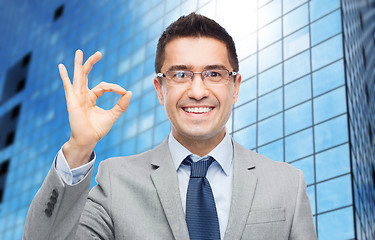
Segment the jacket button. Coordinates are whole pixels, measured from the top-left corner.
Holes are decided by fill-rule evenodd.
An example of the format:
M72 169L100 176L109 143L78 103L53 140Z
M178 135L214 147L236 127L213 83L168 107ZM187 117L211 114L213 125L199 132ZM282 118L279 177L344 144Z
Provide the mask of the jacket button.
M53 196L50 197L50 202L54 204L57 202L57 198Z
M58 197L58 193L57 189L53 189L52 193L52 197L53 196L57 198Z
M52 213L52 209L48 208L46 209L44 210L46 211L44 211L47 217L51 217Z
M53 209L54 208L54 204L50 202L48 202L47 205L49 209Z

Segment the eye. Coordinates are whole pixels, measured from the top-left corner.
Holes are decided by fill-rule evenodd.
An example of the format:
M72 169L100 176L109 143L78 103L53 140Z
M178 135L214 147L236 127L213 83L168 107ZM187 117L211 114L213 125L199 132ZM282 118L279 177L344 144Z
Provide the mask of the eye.
M176 71L173 76L173 78L182 79L186 78L188 77L186 72L182 71Z
M220 78L222 76L220 72L214 70L212 71L208 71L206 72L206 76L212 78Z

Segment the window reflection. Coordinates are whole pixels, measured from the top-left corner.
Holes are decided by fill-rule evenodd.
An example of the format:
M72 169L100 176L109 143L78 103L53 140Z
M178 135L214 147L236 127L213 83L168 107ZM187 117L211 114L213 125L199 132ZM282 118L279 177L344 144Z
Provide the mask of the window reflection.
M314 216L316 212L315 195L315 186L313 185L308 187L307 187L306 191L310 201L311 211L312 209L312 213ZM315 217L314 219L314 224L315 222ZM306 180L306 177L305 178Z
M311 101L307 102L297 106L290 109L285 112L285 134L288 135L292 133L312 125L312 110Z
M320 96L314 99L314 123L318 123L325 120L340 114L346 112L346 93L345 88L344 86L335 90Z
M259 98L258 103L258 113L259 119L262 119L278 112L282 111L282 103L283 105L282 98L282 89L277 89L279 90L274 91Z
M151 148L152 146L153 137L152 136L152 129L150 129L142 133L140 133L137 137L137 141L136 152L139 153L143 152Z
M347 173L350 171L349 148L347 144L341 146L322 152L316 155L316 173L317 181L321 181L341 174Z
M281 137L283 133L282 114L278 114L278 115L272 117L261 122L259 122L258 127L258 145L262 145L273 140L275 140Z
M281 62L281 41L280 41L276 43L259 52L259 72L261 72L266 69L272 66L277 64L277 63Z
M148 111L143 113L142 112L140 119L139 127L139 131L143 131L150 128L154 125L154 111Z
M341 34L320 44L312 48L312 66L313 70L315 70L336 60L342 57L343 55L342 39L342 35Z
M236 44L236 48L238 56L239 61L248 56L255 53L257 49L257 34L252 34L247 37L246 37L237 43ZM241 67L240 69L241 73L243 69Z
M271 23L263 28L259 30L259 42L258 46L260 50L261 49L276 41L281 39L281 19L279 19Z
M245 80L257 74L257 59L255 54L251 56L245 59L239 63L239 67L241 75L243 80Z
M253 79L250 79L241 83L238 99L236 103L236 106L240 105L246 102L256 98L256 78L251 78Z
M138 120L136 117L135 119L129 120L125 126L124 124L123 136L124 134L125 139L128 139L133 137L136 136L137 132L138 124Z
M295 160L304 157L313 153L313 143L312 130L310 127L309 129L302 131L292 135L285 138L285 153L286 159L285 159L287 162Z
M281 64L278 65L258 75L259 83L259 95L263 95L263 94L281 86L282 84L282 68Z
M338 9L336 8L340 7L340 0L332 0L328 1L324 0L314 0L310 1L310 21L314 21L319 18L325 15L333 10Z
M352 204L352 196L351 189L346 186L351 186L351 182L350 175L346 175L341 177L337 178L317 184L317 201L318 213L341 207ZM336 191L331 191L334 189Z
M345 142L348 140L348 135L347 118L346 114L341 116L333 119L323 123L315 126L314 130L315 134L315 151L319 152L320 151L331 147Z
M259 9L259 26L261 27L275 19L281 16L281 0L273 0Z
M306 77L300 79L294 82L284 86L284 95L285 108L288 108L302 102L311 98L311 83L310 76L306 76Z
M289 0L285 1L285 0L283 2L283 12L286 13L295 8L303 3L307 1L308 0Z
M313 73L313 94L314 96L319 95L323 93L341 85L345 83L344 69L343 62L341 59L340 61L336 62L321 69Z
M284 62L284 83L287 83L309 73L310 71L310 51L308 50Z
M146 48L146 56L152 56L156 55L156 48L158 39L157 37L155 38L149 42L147 43ZM155 57L151 57L154 59L155 59Z
M256 106L255 101L253 101L249 103L239 107L234 110L234 128L235 132L237 130L253 123L256 121Z
M170 122L169 121L165 121L165 122L161 124L154 127L153 138L153 145L155 146L159 144L167 137L171 130Z
M290 163L294 166L299 169L303 171L305 182L308 185L314 183L314 166L313 157L311 156L306 158Z
M354 234L353 211L352 207L346 208L327 213L318 216L318 232L320 240L343 239L351 239L355 237ZM337 190L333 191L336 192Z
M340 32L341 32L341 14L339 10L336 11L321 19L320 19L312 24L311 25L311 43L313 46L318 43Z
M156 107L156 111L155 115L156 113L155 123L157 124L163 121L167 120L167 116L164 109L164 106L163 106L159 104L157 104Z
M236 141L244 146L249 149L252 149L256 147L256 126L254 125L251 126L234 133L233 136Z
M276 141L258 148L258 153L259 153L275 161L281 161L281 163L284 159L283 160L284 153L283 140L280 140Z
M284 39L284 59L287 59L309 48L309 40L310 42L308 28L306 27L289 36Z
M283 25L283 35L285 36L307 25L308 23L308 11L307 4L304 4L304 5L296 9L289 13L284 16Z
M161 34L163 31L163 20L162 18L152 23L148 28L148 39L151 39L156 38L161 35Z

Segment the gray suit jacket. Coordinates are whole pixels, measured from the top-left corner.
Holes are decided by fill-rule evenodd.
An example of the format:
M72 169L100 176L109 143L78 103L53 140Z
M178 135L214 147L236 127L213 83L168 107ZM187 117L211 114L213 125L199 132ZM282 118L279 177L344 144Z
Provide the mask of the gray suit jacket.
M89 192L92 171L78 184L71 186L65 184L53 166L48 174L41 188L36 195L30 207L26 221L23 239L148 239L189 239L187 227L181 201L176 171L170 155L167 140L154 149L138 155L126 157L117 157L101 162L96 179L98 184ZM233 190L229 220L225 234L225 240L248 239L317 239L303 175L301 171L285 163L275 162L245 148L235 142L234 147L234 169Z

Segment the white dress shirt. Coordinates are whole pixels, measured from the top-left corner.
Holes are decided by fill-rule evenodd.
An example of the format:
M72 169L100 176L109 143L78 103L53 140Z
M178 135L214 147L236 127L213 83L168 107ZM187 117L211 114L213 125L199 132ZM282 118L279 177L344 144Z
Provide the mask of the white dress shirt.
M67 185L73 185L80 182L86 175L94 164L95 162L96 156L94 153L92 154L89 162L84 165L78 167L73 169L70 169L70 168L65 157L61 148L56 156L55 167L57 171Z
M186 195L191 171L190 166L182 164L183 160L189 155L191 155L191 159L195 162L207 156L213 157L216 161L213 162L208 169L206 177L210 184L215 201L218 216L221 239L223 239L228 222L232 194L233 172L233 162L234 154L232 141L228 133L226 133L224 138L210 153L203 157L193 154L182 145L173 137L172 133L170 133L168 143L170 151L177 173L181 200L184 212L186 212ZM66 184L73 185L80 182L88 172L95 162L96 157L94 153L92 155L90 161L86 164L77 168L71 169L68 164L61 148L56 157L56 169Z
M221 239L224 239L225 232L228 222L232 194L233 172L233 160L234 154L232 140L227 132L224 138L207 156L213 157L216 161L213 162L208 169L206 177L210 184L214 197L218 216ZM200 160L206 156L200 157L192 153L188 150L175 139L171 133L169 137L169 147L174 164L176 168L179 184L180 195L184 212L186 212L186 197L188 185L190 177L191 167L183 164L182 165L183 160L190 154L192 159L195 162Z

